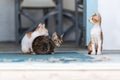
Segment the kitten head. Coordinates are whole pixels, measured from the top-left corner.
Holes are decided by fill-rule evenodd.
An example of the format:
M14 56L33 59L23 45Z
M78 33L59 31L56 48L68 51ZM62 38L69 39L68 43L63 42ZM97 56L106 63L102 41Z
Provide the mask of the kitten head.
M63 36L64 35L60 35L60 36L56 34L58 33L54 32L52 35L52 40L57 47L61 47L60 46L63 42L62 38Z
M40 33L41 35L48 36L48 31L45 27L45 24L40 23L37 27L35 31Z
M94 13L90 18L90 20L89 21L94 24L98 24L96 23L101 24L101 17L99 13L97 14L98 13Z

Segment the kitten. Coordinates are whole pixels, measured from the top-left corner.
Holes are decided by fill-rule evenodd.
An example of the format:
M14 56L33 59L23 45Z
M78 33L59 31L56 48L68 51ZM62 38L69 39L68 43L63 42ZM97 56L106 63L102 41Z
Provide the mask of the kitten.
M30 54L33 53L32 47L32 43L33 41L36 37L44 35L44 36L48 36L48 31L45 27L45 24L42 24L40 23L35 30L36 31L31 32L27 32L23 38L21 42L21 47L22 53L26 54Z
M90 41L88 45L88 54L101 54L102 52L103 36L103 35L101 27L101 18L100 14L98 14L94 13L96 14L92 15L89 21L93 24L93 26L90 33Z
M54 32L52 35L52 39L47 36L42 36L36 37L32 44L33 52L34 50L35 54L53 54L54 52L54 50L56 46L59 47L61 46L59 45L61 45L63 41L62 40L63 35L59 36L55 33L57 32Z

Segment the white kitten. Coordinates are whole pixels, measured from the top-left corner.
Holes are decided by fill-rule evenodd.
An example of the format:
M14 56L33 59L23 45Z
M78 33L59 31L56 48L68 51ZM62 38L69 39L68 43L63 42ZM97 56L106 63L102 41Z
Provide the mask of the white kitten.
M100 14L98 14L94 13L96 14L92 15L89 21L93 24L93 26L90 33L90 41L88 45L88 54L101 54L102 52L103 36L103 35L101 27L101 18Z
M30 54L33 53L32 47L32 43L33 41L36 37L44 35L44 36L48 36L48 31L45 27L45 24L39 24L37 28L36 27L35 31L31 32L27 32L23 38L21 42L21 47L22 53L26 54Z

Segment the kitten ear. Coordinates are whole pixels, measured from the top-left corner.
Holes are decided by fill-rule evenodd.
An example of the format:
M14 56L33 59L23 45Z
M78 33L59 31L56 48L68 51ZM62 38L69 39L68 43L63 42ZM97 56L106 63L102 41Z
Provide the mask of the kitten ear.
M42 29L46 28L45 27L45 24L41 24L40 27Z
M44 25L43 23L42 28L45 28L45 24Z
M98 16L100 25L101 25L102 20L101 15L99 12L97 15Z
M40 23L35 30L35 31L39 31L40 27L41 29L42 23Z
M55 31L52 35L52 38L53 40L58 38L58 37L56 32Z
M63 38L64 34L64 33L59 37Z
M94 13L93 14L92 16L96 16L98 14Z
M38 26L38 27L43 29L44 27L45 29L45 24L40 23Z
M97 15L97 13L94 13L94 15Z
M97 15L101 20L101 16L99 12Z
M42 23L41 23L37 26L41 27L42 25Z

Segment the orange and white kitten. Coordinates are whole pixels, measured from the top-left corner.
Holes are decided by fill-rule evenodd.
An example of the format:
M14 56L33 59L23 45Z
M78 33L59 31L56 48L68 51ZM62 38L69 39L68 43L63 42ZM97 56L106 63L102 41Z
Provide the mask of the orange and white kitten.
M32 54L33 52L32 47L32 43L35 38L39 36L44 36L42 35L47 36L48 36L48 31L45 27L45 24L42 24L40 23L35 30L36 31L31 32L27 32L23 38L21 42L21 47L22 53L27 54Z
M103 35L101 27L101 17L99 13L98 14L94 13L96 14L92 15L89 21L93 24L93 26L90 33L90 41L88 45L88 54L101 54L102 52L103 36Z

